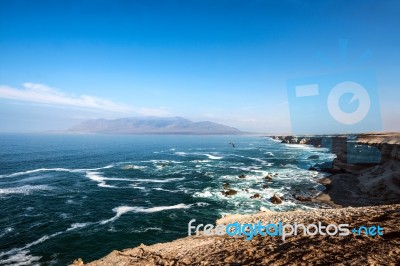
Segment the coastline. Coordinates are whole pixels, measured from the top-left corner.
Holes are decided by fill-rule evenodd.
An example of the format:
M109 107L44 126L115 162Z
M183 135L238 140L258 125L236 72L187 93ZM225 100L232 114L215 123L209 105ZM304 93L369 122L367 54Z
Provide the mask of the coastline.
M330 175L318 181L327 188L318 196L313 200L335 207L362 206L367 206L400 203L400 133L373 133L369 134L359 134L353 141L355 145L359 145L375 149L381 156L375 163L368 162L369 158L362 157L364 154L358 153L359 158L352 158L353 162L348 162L349 144L348 135L329 136L332 140L330 144L332 151L337 156L330 167L325 168L320 166L312 167L310 170L325 172L330 174ZM292 136L274 136L271 138L280 139L283 143L312 145L316 147L321 147L325 137L317 136L296 137Z
M192 236L179 239L171 242L146 246L142 244L138 247L121 251L114 251L102 259L94 261L85 265L188 265L239 264L259 264L264 263L278 265L285 265L298 261L305 263L388 264L394 265L400 262L400 230L398 223L400 216L400 134L396 133L358 134L354 140L355 145L370 146L380 151L381 157L378 163L364 162L362 157L358 162L348 163L348 139L346 135L329 136L333 142L332 151L337 156L330 167L318 164L309 170L325 172L331 175L318 181L327 188L311 201L329 205L333 209L319 209L308 211L273 212L269 211L248 215L235 214L224 217L216 221L217 224L232 222L250 223L260 221L288 221L310 223L319 221L329 224L342 222L356 226L378 223L385 228L385 235L372 238L351 235L344 238L332 237L328 239L321 236L308 237L300 236L294 236L283 242L280 238L256 236L251 241L225 236ZM271 136L271 138L289 144L303 144L321 147L324 137L318 136ZM71 265L84 265L82 260L78 259Z
M351 207L335 209L319 209L311 211L270 212L262 212L251 215L238 215L228 216L218 220L217 223L226 223L234 221L251 223L257 221L268 222L272 221L314 223L320 222L324 224L337 223L347 223L353 226L360 226L368 224L378 224L385 229L385 234L381 236L370 237L351 234L345 237L333 236L324 236L318 235L313 237L300 235L288 237L284 242L280 237L266 236L257 236L248 241L243 238L223 236L190 236L170 242L148 246L142 244L135 248L112 252L104 258L85 264L89 266L128 265L247 265L284 265L313 264L330 264L334 263L364 265L396 265L400 260L400 229L397 224L400 217L400 204L388 205L355 208ZM82 260L77 259L72 265L84 265Z

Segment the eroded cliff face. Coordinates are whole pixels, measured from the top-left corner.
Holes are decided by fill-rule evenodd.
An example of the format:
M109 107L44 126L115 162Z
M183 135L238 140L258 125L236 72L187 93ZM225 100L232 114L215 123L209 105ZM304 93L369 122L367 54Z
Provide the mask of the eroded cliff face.
M392 160L400 160L400 133L392 133L390 134L362 134L358 136L357 143L377 147L381 153L383 161Z
M316 165L309 169L331 173L325 193L338 204L342 206L358 206L375 205L395 203L400 203L400 133L387 133L385 134L370 134L323 136L275 136L273 138L289 144L309 144L318 147L328 147L336 156L331 165L326 166Z
M400 161L400 133L392 133L390 134L371 134L349 135L316 136L272 136L272 139L279 140L283 143L290 144L303 144L312 145L316 147L327 147L337 156L333 163L333 168L352 172L352 168L359 169L365 167L370 167L374 165L383 164L392 160L396 160Z

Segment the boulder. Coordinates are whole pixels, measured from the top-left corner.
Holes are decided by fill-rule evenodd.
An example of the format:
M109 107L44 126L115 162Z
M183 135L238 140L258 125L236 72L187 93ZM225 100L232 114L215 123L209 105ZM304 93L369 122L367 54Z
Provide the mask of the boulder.
M272 181L272 175L271 174L267 174L264 178L268 181Z
M237 191L232 189L228 189L230 190L222 191L221 192L222 194L226 196L230 196L238 194L237 193Z
M278 196L275 194L274 193L273 197L270 198L270 201L274 204L280 204L282 203L282 199Z
M254 199L259 199L263 197L258 193L255 193L254 195L249 198Z
M293 195L296 200L303 202L308 202L312 200L312 198L310 197L299 195Z

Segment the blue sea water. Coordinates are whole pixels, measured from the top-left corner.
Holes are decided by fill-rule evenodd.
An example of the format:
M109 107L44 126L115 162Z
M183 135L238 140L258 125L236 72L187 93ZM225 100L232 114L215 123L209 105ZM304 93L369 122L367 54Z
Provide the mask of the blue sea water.
M88 135L28 134L0 134L0 250L0 265L65 265L80 257L85 261L98 259L116 249L122 249L139 245L170 241L187 235L187 223L192 219L205 223L212 223L226 213L254 213L262 207L276 211L313 208L318 206L297 201L293 197L294 193L318 194L322 187L316 181L322 177L321 173L308 170L310 165L333 160L333 155L327 150L308 146L283 144L268 138L256 136L230 136ZM237 195L226 197L221 194L224 183L230 183L230 187L238 191ZM276 192L285 199L282 205L273 205L268 199ZM262 189L266 173L277 173L267 189ZM256 193L262 194L263 199L250 199ZM309 160L310 155L318 155L319 159ZM243 180L237 177L242 174L247 175ZM228 142L235 142L236 149L232 147Z

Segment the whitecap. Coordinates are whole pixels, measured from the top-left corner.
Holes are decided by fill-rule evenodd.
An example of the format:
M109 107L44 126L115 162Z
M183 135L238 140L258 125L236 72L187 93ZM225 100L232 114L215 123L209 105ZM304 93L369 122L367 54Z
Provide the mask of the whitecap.
M58 168L40 168L32 170L23 171L10 174L0 175L0 178L6 178L15 177L23 175L28 175L33 173L44 172L79 172L94 171L104 169L109 169L120 163L113 164L115 163L111 164L110 164L103 167L96 168L78 169Z
M34 173L43 172L53 171L58 172L68 172L72 171L71 169L61 168L40 168L38 169L30 170L26 171L18 172L6 175L0 175L0 178L5 178L21 176L22 175L26 175Z
M1 252L0 255L0 265L40 265L36 263L42 257L40 257L29 255L29 248L33 246L41 243L58 235L64 233L62 232L58 232L53 234L44 236L35 241L28 244L21 248L14 248L5 252Z
M2 255L0 252L0 264L3 265L23 266L28 265L33 266L40 265L40 263L38 262L41 258L41 256L34 256L29 254L30 250L15 250L15 252L11 252L8 254L4 254L4 257L8 257L6 258L2 259Z
M214 160L218 160L223 158L223 156L217 156L210 154L203 154L203 155L208 157L210 159Z
M180 181L185 179L185 177L181 177L183 178L175 178L159 179L137 179L131 180L129 181L142 182L159 183L164 183L176 181Z
M42 191L51 190L52 188L46 185L38 185L34 186L30 185L26 185L19 187L1 188L0 189L0 197L1 195L16 194L23 194L27 195L33 192L34 191Z
M159 227L147 227L149 228L139 229L132 229L131 232L134 233L142 233L150 231L163 231L163 229Z
M85 227L91 224L92 223L73 223L74 224L71 224L70 228L69 228L65 231L69 231Z
M92 180L98 182L98 186L100 187L115 188L115 186L107 185L105 181L108 178L103 177L100 172L87 172L85 176Z
M182 203L180 204L169 206L162 206L146 208L142 207L122 206L117 207L112 210L117 214L115 216L109 219L100 221L99 224L104 224L112 222L116 220L122 215L128 212L143 213L151 213L175 209L187 209L191 207L191 205L187 205Z
M208 190L204 190L206 191L198 192L194 193L193 195L194 197L209 198L213 196L211 192Z
M153 188L154 190L163 191L174 193L180 192L178 191L171 190L160 188Z

